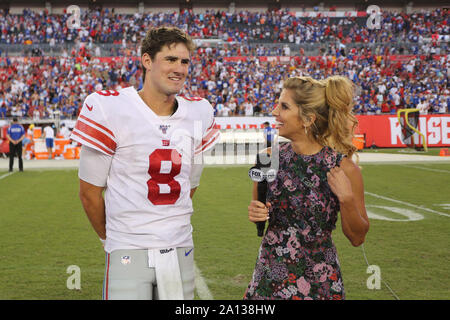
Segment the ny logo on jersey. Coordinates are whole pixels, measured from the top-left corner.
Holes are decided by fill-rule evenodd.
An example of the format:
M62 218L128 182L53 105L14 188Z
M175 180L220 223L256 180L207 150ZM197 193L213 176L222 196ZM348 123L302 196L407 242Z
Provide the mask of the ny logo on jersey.
M160 125L159 128L161 130L163 134L166 134L168 129L169 129L170 125Z

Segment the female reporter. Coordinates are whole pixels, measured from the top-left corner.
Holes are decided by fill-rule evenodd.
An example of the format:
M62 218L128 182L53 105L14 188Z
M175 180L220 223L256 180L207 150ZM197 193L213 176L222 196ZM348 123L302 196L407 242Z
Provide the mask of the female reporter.
M268 184L267 204L255 200L251 201L248 211L250 221L255 222L268 220L269 224L262 241L252 279L244 295L244 299L345 299L345 292L337 252L331 236L340 211L342 230L353 246L361 245L370 226L365 207L363 181L359 168L351 159L356 149L352 144L353 129L356 125L356 118L352 115L353 99L353 84L346 77L333 76L320 81L307 77L296 77L286 80L278 104L272 113L276 118L279 135L292 140L279 146L279 166L276 179ZM277 153L272 150L272 156Z

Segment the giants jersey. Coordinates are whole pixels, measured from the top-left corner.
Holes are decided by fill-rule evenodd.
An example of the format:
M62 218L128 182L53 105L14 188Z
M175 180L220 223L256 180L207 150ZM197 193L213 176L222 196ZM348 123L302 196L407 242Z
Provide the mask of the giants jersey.
M111 166L108 177L105 194L107 240L105 246L107 252L118 249L184 247L193 246L190 219L193 209L190 194L190 174L192 162L195 157L215 145L220 135L219 130L215 128L213 109L209 102L200 98L188 98L177 96L178 108L174 114L165 120L156 115L144 102L132 86L118 91L103 90L89 95L85 101L71 136L77 142L112 156Z

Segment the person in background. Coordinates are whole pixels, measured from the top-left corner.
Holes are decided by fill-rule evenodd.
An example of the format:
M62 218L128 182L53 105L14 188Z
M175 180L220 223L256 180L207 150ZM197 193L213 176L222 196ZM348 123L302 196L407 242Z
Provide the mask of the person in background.
M64 123L62 123L61 126L60 130L60 134L62 135L64 139L69 139L71 133L70 131Z
M7 132L7 138L9 141L9 172L13 172L14 155L17 155L19 164L19 172L23 172L22 148L22 141L25 137L25 131L22 125L18 123L18 119L14 117L12 123Z
M266 143L266 146L267 148L271 147L274 137L275 133L275 129L273 129L268 121L267 121L265 122L264 123L264 130L263 132Z
M54 130L52 125L49 125L45 127L43 133L43 137L45 140L48 153L48 159L53 159L53 154L52 154L54 143L54 139L55 135Z
M34 124L30 124L26 131L26 134L23 140L22 154L26 156L24 157L28 160L31 159L27 156L26 151L27 145L31 142L33 138Z

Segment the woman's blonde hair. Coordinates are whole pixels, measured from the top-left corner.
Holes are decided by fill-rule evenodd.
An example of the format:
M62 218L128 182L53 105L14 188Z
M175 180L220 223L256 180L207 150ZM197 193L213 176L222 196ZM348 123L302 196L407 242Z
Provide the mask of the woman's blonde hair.
M341 76L332 76L322 80L316 80L310 77L302 76L304 77L293 77L286 80L283 85L283 89L291 90L293 99L299 108L299 117L305 122L311 121L311 115L315 115L316 119L309 128L312 135L318 143L328 146L350 158L355 153L356 149L352 142L354 129L358 123L352 111L354 104L354 85L348 78Z

